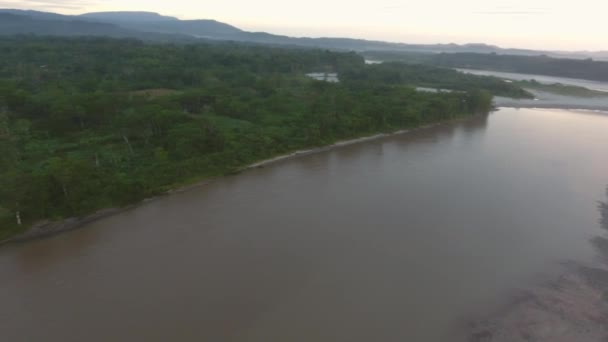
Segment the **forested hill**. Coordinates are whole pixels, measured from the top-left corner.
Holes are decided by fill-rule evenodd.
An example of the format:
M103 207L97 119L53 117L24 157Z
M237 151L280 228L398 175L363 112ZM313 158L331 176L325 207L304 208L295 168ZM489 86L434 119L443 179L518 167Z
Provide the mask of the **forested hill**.
M543 75L583 79L604 82L608 82L608 61L595 61L591 59L572 59L554 58L543 55L535 56L524 56L470 53L456 53L426 54L379 51L370 51L364 53L367 57L389 61L397 61L426 64L443 67L465 68L506 72Z
M255 161L298 149L324 145L343 139L379 132L385 132L490 111L492 93L526 96L521 89L494 78L472 76L432 67L423 69L402 64L367 66L362 57L352 53L336 53L318 50L294 50L225 44L170 45L146 44L135 40L44 38L0 38L0 230L0 239L40 219L56 219L87 214L101 208L125 205L162 192L176 185L231 172ZM337 72L343 81L333 84L305 77L308 72ZM438 94L416 92L414 85L449 87L460 91ZM18 215L23 222L18 226Z
M37 19L26 16L0 12L0 34L6 35L27 34L49 35L68 36L86 36L101 35L111 37L127 37L135 34L135 33L108 23L94 23L82 21L61 21L50 19Z

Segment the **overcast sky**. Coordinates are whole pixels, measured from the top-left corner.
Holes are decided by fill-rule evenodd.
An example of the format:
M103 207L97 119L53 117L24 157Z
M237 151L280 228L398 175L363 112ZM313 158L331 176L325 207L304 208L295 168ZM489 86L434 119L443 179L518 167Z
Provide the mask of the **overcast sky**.
M481 42L503 46L544 49L595 50L608 50L608 0L580 0L576 1L540 0L428 0L421 1L395 0L348 1L344 0L307 0L301 1L279 0L58 0L0 0L0 7L28 9L74 14L93 11L136 10L154 11L184 19L216 19L249 30L262 30L274 33L298 36L341 36L418 43L474 43Z

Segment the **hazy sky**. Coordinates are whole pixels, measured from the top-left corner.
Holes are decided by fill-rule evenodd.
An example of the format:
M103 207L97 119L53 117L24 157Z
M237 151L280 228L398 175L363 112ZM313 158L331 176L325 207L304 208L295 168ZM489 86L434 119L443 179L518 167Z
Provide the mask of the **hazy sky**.
M460 43L481 42L510 47L522 47L544 49L581 49L608 50L608 0L587 0L569 1L561 0L430 0L419 1L399 0L373 0L369 1L335 0L305 0L301 1L277 0L102 0L0 0L0 8L22 8L73 14L91 11L134 10L154 11L184 19L214 19L232 24L247 30L262 30L274 33L301 36L343 36L417 43Z

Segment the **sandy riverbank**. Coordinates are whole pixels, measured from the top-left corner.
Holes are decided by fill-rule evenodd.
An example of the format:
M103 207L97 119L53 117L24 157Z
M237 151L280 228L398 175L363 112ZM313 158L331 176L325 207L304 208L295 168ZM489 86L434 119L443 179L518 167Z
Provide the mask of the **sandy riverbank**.
M534 99L516 99L501 97L495 97L494 102L495 106L500 107L527 108L542 108L563 109L574 110L578 109L587 110L608 111L608 96L604 97L584 97L564 96L536 90L526 89L534 94L536 98Z
M556 279L519 293L509 303L499 310L473 322L470 342L608 342L608 236L598 236L591 241L598 254L598 261L593 265L584 265L577 263L568 263L563 265L563 273ZM599 208L602 216L601 224L608 233L608 203L600 203Z
M333 144L317 148L304 150L300 150L287 154L264 160L250 165L244 168L244 170L262 167L281 161L301 156L322 152L341 147L365 142L375 140L386 137L407 133L413 130L420 130L447 123L447 122L440 123L418 127L411 130L401 130L390 133L382 133L364 137L340 141ZM454 122L453 120L448 122Z
M608 341L608 268L604 266L597 266L593 267L573 264L564 267L564 273L555 280L541 286L520 293L504 308L484 318L472 323L471 342L603 342Z

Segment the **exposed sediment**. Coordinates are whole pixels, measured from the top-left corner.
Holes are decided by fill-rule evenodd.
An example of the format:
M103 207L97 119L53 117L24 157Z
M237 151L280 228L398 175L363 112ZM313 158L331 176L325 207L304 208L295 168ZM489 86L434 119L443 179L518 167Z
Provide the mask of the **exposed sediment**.
M563 274L553 281L520 293L507 305L497 312L472 323L470 342L608 342L608 238L599 235L591 241L598 253L598 262L594 265L584 265L573 263L565 264ZM599 203L602 227L608 231L608 203Z
M507 307L485 319L473 322L470 342L603 342L608 341L608 269L604 268L577 266L572 265L559 279L535 289L522 293L513 300Z
M560 95L542 91L527 89L535 95L535 99L514 99L502 97L495 97L494 102L495 106L500 107L527 108L548 108L593 110L600 111L608 111L608 97L600 97L592 98Z

